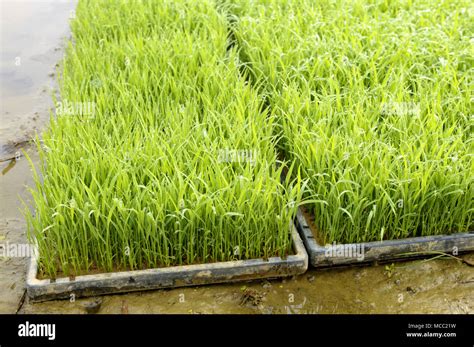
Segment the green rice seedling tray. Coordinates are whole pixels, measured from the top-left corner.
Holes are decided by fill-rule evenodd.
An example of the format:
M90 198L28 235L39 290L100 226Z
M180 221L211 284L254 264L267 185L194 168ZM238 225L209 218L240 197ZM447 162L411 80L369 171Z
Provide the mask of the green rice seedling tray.
M359 243L323 245L319 244L314 235L306 216L299 209L296 218L296 224L309 256L309 263L314 267L319 268L340 266L359 265L370 263L399 261L436 255L443 253L454 255L470 251L474 251L474 232L408 238L401 239Z
M72 278L59 278L53 281L49 279L38 279L37 252L33 252L30 261L26 284L28 297L32 302L36 302L60 299L69 299L73 294L75 298L82 297L159 289L201 285L268 278L288 277L306 272L308 265L308 256L302 241L294 225L291 226L294 254L283 259L279 257L272 257L267 260L259 259L242 260L212 263L169 267L140 270L118 272L83 275Z

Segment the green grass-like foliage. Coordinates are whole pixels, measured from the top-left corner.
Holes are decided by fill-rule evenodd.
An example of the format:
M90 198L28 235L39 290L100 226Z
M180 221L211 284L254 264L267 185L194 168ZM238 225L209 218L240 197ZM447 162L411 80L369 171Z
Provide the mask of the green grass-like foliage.
M234 0L230 6L236 19L235 36L252 77L268 100L283 138L281 144L286 156L300 168L303 178L309 179L308 192L315 201L310 205L317 225L327 242L358 242L463 232L473 229L473 98L473 63L474 7L471 1L458 0L340 1L266 1Z
M49 129L43 134L43 145L38 145L41 159L40 172L36 174L36 188L32 190L35 214L28 214L30 236L36 240L40 257L40 269L45 276L75 275L93 271L111 271L288 255L293 252L289 226L301 197L298 182L281 182L280 175L285 165L277 165L275 116L262 111L262 99L239 74L239 60L235 49L228 50L227 20L214 3L209 1L80 1L72 25L73 39L67 49L60 79L61 101L95 103L94 116L80 114L77 110L68 115L53 116ZM252 151L252 161L224 161L219 159L223 150Z

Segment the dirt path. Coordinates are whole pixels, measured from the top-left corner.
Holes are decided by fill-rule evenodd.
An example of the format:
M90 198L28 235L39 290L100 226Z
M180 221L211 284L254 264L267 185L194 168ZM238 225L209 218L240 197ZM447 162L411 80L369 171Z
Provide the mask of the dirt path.
M93 298L71 301L61 301L33 304L27 301L20 307L20 313L84 313L88 312L111 313L387 313L474 313L474 268L453 260L435 260L427 262L418 261L398 264L390 271L381 266L318 271L312 270L306 274L292 279L177 289L101 297L99 306ZM51 97L54 87L54 66L61 57L63 40L68 36L68 18L74 5L63 2L52 3L47 1L35 2L24 1L18 2L1 1L2 10L1 89L0 160L14 156L21 148L26 149L36 164L38 155L25 142L38 130L44 129L49 118L48 110L52 105ZM0 246L26 243L25 223L20 210L20 200L29 198L25 186L32 185L32 174L25 158L0 162ZM26 258L10 257L0 257L0 313L15 313L19 308L25 285ZM465 257L474 263L474 253ZM20 56L20 66L15 63Z

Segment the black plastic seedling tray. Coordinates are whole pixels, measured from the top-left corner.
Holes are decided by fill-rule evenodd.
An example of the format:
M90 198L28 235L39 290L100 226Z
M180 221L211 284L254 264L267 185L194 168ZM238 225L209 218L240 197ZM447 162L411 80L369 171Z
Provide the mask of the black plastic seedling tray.
M27 291L30 301L43 301L59 299L68 299L72 296L81 297L158 289L179 287L257 279L285 277L304 273L308 266L308 256L302 241L294 225L291 225L294 255L290 255L283 259L279 257L272 257L267 260L261 259L254 259L169 267L121 272L106 273L78 276L74 278L60 278L53 281L49 279L38 279L37 252L31 257L27 277Z
M304 214L299 210L296 217L296 224L309 256L310 265L320 268L327 267L362 264L380 262L380 263L424 257L436 254L445 253L452 255L456 255L465 252L474 251L474 232L420 237L415 237L402 239L348 244L324 245L319 244L315 238L309 224Z

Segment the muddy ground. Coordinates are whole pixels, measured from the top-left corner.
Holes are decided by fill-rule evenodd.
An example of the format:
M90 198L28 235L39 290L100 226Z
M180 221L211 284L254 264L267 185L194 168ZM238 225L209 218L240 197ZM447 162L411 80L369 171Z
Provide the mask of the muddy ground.
M67 300L33 304L24 299L25 287L26 258L0 257L0 313L222 313L447 313L474 313L474 268L453 259L441 259L398 263L390 268L385 265L326 270L310 270L306 274L288 279L157 291L108 296L100 298L79 299L73 302ZM31 157L34 163L38 162L37 154L28 142L33 135L46 127L49 117L49 110L52 106L51 95L55 92L56 64L62 57L64 44L69 35L68 18L73 15L74 3L45 1L15 1L7 0L1 2L1 75L0 172L0 245L26 242L26 225L20 210L22 206L21 200L28 202L27 186L32 186L32 173L26 159L10 160L18 151L25 150ZM462 257L474 264L474 253Z

